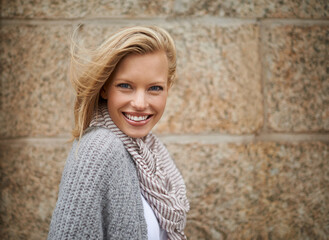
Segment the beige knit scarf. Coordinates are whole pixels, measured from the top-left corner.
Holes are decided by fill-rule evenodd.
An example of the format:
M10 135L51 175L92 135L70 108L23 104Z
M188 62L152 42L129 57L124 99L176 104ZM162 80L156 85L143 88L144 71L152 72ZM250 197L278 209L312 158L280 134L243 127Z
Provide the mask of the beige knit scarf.
M166 230L169 239L186 239L184 232L186 221L186 215L189 209L189 203L186 196L186 188L182 177L165 147L156 136L150 133L142 139L138 138L132 138L123 133L113 122L108 113L106 103L99 106L98 112L91 121L90 126L104 127L109 129L120 138L124 145L136 164L142 196L148 201L156 216L162 229Z

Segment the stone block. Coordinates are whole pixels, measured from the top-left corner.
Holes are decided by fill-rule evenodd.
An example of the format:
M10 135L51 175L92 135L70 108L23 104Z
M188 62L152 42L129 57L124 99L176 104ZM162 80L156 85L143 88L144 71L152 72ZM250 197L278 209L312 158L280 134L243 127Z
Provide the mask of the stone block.
M297 18L328 19L329 15L329 4L327 0L296 1L286 0L279 1L263 0L254 0L250 1L238 0L240 1L232 0L228 1L208 0L176 0L174 7L174 14L180 16L212 16L227 17L250 18Z
M226 133L237 134L252 133L258 131L263 123L263 116L260 74L260 64L258 52L259 27L255 24L248 24L221 26L211 23L189 23L185 22L165 26L173 36L176 42L178 57L177 80L170 92L166 111L161 122L157 126L156 131L160 133Z
M264 26L263 46L264 44L264 72L266 95L266 100L268 116L266 120L270 129L280 132L300 132L329 131L329 53L328 49L329 37L329 25L274 25L268 24Z
M44 1L34 1L27 2L21 1L2 1L1 16L7 18L39 18L43 19L56 18L107 18L130 17L149 17L192 16L212 16L227 17L250 18L297 18L328 19L329 15L329 3L325 0L297 1L285 0L281 1L259 0L245 1L241 0L237 1L232 0L228 1L208 0L177 0L163 1L137 0L121 1L117 0L113 1L103 1L99 0L93 1L52 1L48 0Z
M43 19L56 18L107 18L130 17L152 17L167 16L172 12L173 4L173 0L166 1L164 0L159 1L143 0L136 0L123 1L117 0L111 1L109 0L105 1L103 0L87 1L72 0L68 1L62 0L56 1L46 0L40 1L32 0L27 3L23 1L1 1L2 6L1 11L1 16L8 18L39 18Z
M314 142L304 143L288 143L260 142L256 143L236 144L230 143L210 144L190 143L192 144L167 143L168 148L183 176L186 182L191 208L188 217L186 232L189 240L202 239L213 240L224 239L326 239L329 234L328 222L329 172L327 161L329 157L329 143Z
M258 53L259 27L255 24L247 24L223 26L195 22L191 23L185 21L178 23L166 23L158 24L170 32L176 42L178 55L177 80L170 91L165 114L155 129L155 132L163 134L174 133L211 133L215 132L239 134L244 133L252 133L258 130L263 124L262 95L260 76L260 63ZM79 44L91 48L97 46L117 30L128 25L101 25L87 24L80 29L78 36Z
M20 239L46 239L48 232L51 216L57 200L57 196L58 188L62 172L69 148L67 143L63 141L51 140L47 142L42 140L26 141L21 140L17 141L12 140L7 142L3 141L0 144L0 174L1 178L0 189L1 193L0 206L1 225L0 232L0 238L9 240Z
M71 85L67 77L69 58L70 33L73 28L69 25L27 25L9 24L1 26L0 33L0 49L1 53L0 58L1 85L0 92L0 110L2 114L0 116L0 137L12 138L15 137L38 136L50 136L68 134L72 127L73 117L72 111L67 111L72 109L73 102Z

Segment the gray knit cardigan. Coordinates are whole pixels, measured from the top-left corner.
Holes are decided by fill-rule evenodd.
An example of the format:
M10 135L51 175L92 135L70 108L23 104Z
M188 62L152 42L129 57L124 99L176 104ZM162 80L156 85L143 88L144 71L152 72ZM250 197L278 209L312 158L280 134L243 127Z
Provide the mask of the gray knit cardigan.
M67 159L59 188L58 200L52 218L48 236L48 240L59 239L77 239L81 240L86 239L113 239L117 240L138 239L147 239L147 227L145 219L138 179L136 169L134 162L129 154L126 150L121 140L109 130L104 128L94 127L88 129L79 142L75 141Z

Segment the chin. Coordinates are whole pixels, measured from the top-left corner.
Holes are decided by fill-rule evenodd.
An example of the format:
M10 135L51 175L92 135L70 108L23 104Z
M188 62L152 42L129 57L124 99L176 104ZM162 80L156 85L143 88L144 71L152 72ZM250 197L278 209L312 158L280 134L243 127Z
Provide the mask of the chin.
M137 132L133 131L128 131L124 133L130 137L135 138L142 138L149 134L150 131L141 131Z

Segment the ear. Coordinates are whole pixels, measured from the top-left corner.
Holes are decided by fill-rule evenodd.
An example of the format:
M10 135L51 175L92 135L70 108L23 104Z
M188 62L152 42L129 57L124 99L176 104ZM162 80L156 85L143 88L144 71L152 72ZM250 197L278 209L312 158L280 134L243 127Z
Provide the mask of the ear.
M105 85L101 88L100 94L103 99L107 99L107 89Z

